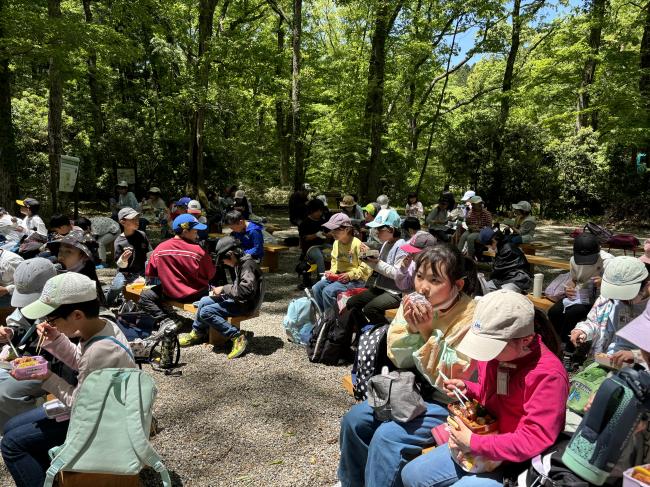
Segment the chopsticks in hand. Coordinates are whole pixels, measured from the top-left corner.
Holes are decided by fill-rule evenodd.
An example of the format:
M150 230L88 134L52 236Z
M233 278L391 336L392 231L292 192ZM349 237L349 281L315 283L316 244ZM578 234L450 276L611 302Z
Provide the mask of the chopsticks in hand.
M8 343L13 352L17 358L21 356L21 355L18 351L13 344L11 340L8 340Z
M45 334L41 334L38 341L35 353L35 355L40 355L41 350L44 342L45 340Z
M467 402L471 402L467 396L457 387L454 385L452 385L454 388L452 392L454 393L461 403L464 408L467 409L465 405L465 401ZM442 378L446 381L450 381L450 380L442 370L438 370L438 372Z

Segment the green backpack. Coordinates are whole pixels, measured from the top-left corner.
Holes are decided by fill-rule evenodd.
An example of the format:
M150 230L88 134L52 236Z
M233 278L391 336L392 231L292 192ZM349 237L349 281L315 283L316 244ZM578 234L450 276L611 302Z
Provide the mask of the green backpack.
M130 475L137 475L146 464L160 473L165 487L171 487L170 476L161 459L149 443L149 435L152 418L152 408L157 392L154 381L149 375L138 369L107 368L95 371L88 375L79 391L71 412L71 418L64 445L49 450L52 461L43 487L51 487L57 474L61 471Z

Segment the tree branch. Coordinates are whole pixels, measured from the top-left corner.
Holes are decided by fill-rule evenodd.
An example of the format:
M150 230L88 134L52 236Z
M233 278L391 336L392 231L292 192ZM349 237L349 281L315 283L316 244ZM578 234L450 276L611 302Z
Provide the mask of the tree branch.
M276 0L266 0L269 5L274 12L292 29L293 29L293 23L285 13L281 7L277 2Z
M479 98L488 93L499 90L502 87L498 86L493 86L495 87L488 88L480 91L467 100L457 103L453 106L445 111L441 112L441 115L444 115L454 111L457 109L470 104L477 100Z

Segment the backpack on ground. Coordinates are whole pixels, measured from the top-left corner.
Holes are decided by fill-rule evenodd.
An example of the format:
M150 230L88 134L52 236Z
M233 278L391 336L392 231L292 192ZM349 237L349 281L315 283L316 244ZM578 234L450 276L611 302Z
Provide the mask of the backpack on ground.
M593 234L597 238L601 245L607 243L607 241L613 237L613 233L607 229L603 227L592 222L588 222L584 227L584 231L588 231Z
M611 238L607 240L606 244L612 247L626 249L633 249L639 246L640 244L639 240L635 236L631 234L614 234Z
M312 301L306 296L301 298L292 300L289 305L283 321L283 326L285 330L288 340L297 344L306 345L308 342L314 327L315 317L315 313L312 305Z
M311 362L322 363L328 365L337 365L344 362L352 362L354 355L354 349L356 340L358 335L351 325L349 312L339 314L335 306L327 310L318 317L307 346L307 351L308 357Z
M378 326L369 326L364 329L360 337L357 352L352 371L354 391L354 395L357 400L362 401L367 399L368 383L371 377L380 373L383 365L391 365L387 355L387 331L390 325L386 324Z
M172 319L161 320L158 330L154 330L157 322L145 312L141 311L135 302L128 300L117 311L117 324L129 342L136 363L141 368L142 364L150 364L154 370L175 368L180 363L180 344L178 338L178 326Z
M148 439L152 420L152 408L157 392L153 378L137 369L108 368L91 372L81 386L72 409L69 426L64 444L49 451L52 461L47 473L44 487L52 487L56 475L61 471L130 475L137 475L145 465L153 467L161 475L164 487L171 487L170 476L161 459L152 447Z

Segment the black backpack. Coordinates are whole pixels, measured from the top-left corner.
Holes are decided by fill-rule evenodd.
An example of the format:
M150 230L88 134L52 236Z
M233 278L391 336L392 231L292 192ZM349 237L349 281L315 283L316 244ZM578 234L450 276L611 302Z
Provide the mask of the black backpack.
M356 356L352 372L353 376L356 375L356 379L354 383L354 395L357 400L362 401L367 399L367 383L371 377L380 373L383 365L391 365L387 355L387 332L390 325L386 324L384 325L374 326L362 333L360 337Z
M598 240L601 245L604 244L613 237L613 233L607 229L603 227L592 222L588 222L584 227L584 231L588 231L594 235Z
M570 436L563 433L553 445L540 455L540 461L546 464L549 460L545 458L550 456L550 470L547 476L542 474L533 466L531 461L506 465L504 473L504 487L591 487L591 484L583 480L564 465L561 458L570 440Z
M154 370L168 370L177 367L180 361L180 344L178 338L178 328L172 320L164 320L158 324L150 315L140 309L137 303L127 299L120 307L116 314L118 326L123 332L130 344L137 365L142 369L142 364L150 364ZM153 329L158 325L158 330Z
M338 365L341 363L352 362L354 355L354 348L358 335L353 328L349 318L351 314L347 311L339 315L337 307L332 307L319 315L307 346L307 352L310 362L321 363L328 365Z

